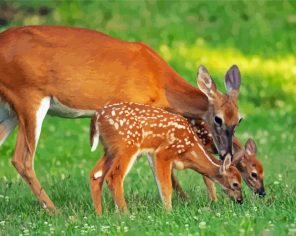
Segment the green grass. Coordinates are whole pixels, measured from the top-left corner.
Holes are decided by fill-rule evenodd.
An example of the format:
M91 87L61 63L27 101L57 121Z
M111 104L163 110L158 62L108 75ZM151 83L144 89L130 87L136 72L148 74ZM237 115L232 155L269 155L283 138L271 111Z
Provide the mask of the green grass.
M219 88L223 89L223 74L233 64L238 64L242 74L242 86L239 101L240 110L246 118L237 130L236 134L243 143L251 136L256 140L259 151L258 157L264 164L267 196L263 199L254 196L245 184L244 189L245 202L242 206L232 203L223 192L218 191L219 202L213 205L207 201L206 190L200 175L190 171L178 172L178 177L191 199L188 203L183 202L174 194L173 201L173 210L170 214L163 211L154 179L145 157L139 160L125 180L125 193L130 211L130 215L121 215L116 212L111 196L105 187L103 201L104 215L100 218L95 216L91 201L87 174L103 152L91 153L89 145L88 119L70 120L48 117L45 121L35 160L35 169L42 184L60 210L60 214L56 216L49 215L42 209L33 195L17 174L10 162L14 147L16 131L0 148L0 235L62 235L99 235L97 233L137 235L286 235L296 235L296 186L295 157L296 111L296 49L295 12L296 6L294 1L226 2L190 1L186 2L150 1L73 2L65 1L0 1L0 18L6 19L7 25L0 27L0 31L13 25L42 24L67 25L80 26L103 31L126 40L147 42L157 51L186 79L193 85L197 66L201 63L205 64L217 82ZM40 16L39 12L47 6L50 14Z

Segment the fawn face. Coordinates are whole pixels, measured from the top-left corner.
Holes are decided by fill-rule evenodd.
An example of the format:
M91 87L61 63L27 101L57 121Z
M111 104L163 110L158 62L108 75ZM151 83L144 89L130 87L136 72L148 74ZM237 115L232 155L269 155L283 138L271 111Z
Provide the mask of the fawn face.
M221 185L223 190L231 199L240 204L242 204L243 203L243 199L241 185L241 176L238 170L232 165L231 164L231 157L229 154L225 159L220 169L219 177L220 177L218 181Z
M245 145L245 151L240 154L235 155L234 158L233 162L236 163L237 168L239 169L243 178L247 184L252 190L253 192L257 194L261 197L264 197L266 194L263 180L264 178L263 167L261 163L256 157L257 149L254 140L250 139L249 138ZM238 156L241 154L242 158ZM240 161L237 160L240 159Z
M225 86L227 90L226 95L218 91L214 82L211 78L206 69L202 66L199 68L198 79L197 79L200 90L208 97L209 103L209 111L206 120L208 122L209 128L213 136L214 143L218 150L221 159L224 159L227 154L233 155L232 150L232 139L234 131L240 120L240 116L237 105L237 98L239 93L240 81L240 74L239 70L237 66L233 65L227 72L225 76Z

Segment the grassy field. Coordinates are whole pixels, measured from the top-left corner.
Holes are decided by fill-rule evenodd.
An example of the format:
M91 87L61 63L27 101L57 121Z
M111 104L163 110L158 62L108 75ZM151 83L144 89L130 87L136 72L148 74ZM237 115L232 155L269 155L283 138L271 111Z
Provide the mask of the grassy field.
M106 187L104 193L104 215L100 218L95 216L91 201L88 182L88 173L103 152L90 153L88 137L89 119L69 120L50 117L46 117L36 155L35 168L40 181L60 210L60 215L50 216L42 209L33 195L17 174L10 162L14 148L16 132L0 147L0 235L96 235L100 233L117 235L296 235L296 174L295 170L296 152L295 138L296 130L296 43L296 5L294 1L260 1L260 3L249 1L197 1L180 2L174 1L80 1L76 2L64 1L18 1L0 0L0 31L15 25L43 24L80 26L102 31L120 38L132 41L143 41L149 44L165 58L185 79L194 85L197 66L201 63L207 67L217 82L219 89L223 89L223 77L226 70L233 64L237 64L242 72L242 86L239 101L240 110L245 117L236 134L243 143L251 136L256 140L259 151L258 157L264 164L267 196L262 200L253 195L245 184L244 189L245 202L242 206L234 204L218 189L219 202L215 204L207 202L206 190L200 176L190 171L177 172L177 174L191 200L184 203L174 194L173 203L174 210L170 213L164 212L154 179L145 157L137 162L124 182L130 215L121 215L116 212L111 196Z

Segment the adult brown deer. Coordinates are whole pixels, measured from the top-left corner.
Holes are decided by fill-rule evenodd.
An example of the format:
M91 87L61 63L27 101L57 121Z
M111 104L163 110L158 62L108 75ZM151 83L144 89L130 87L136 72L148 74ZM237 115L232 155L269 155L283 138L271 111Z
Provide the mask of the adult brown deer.
M170 113L158 108L154 108L147 105L131 103L121 103L106 106L93 117L90 128L91 130L90 135L92 150L95 150L99 142L99 137L103 141L105 152L103 156L90 173L90 183L94 205L97 213L102 215L101 198L102 186L105 179L116 203L118 209L126 211L127 207L124 197L123 182L125 177L128 173L138 156L143 154L148 154L151 166L154 171L155 177L164 206L168 210L172 208L171 199L172 191L171 172L173 167L180 170L190 168L219 183L224 191L233 199L239 203L243 203L241 188L241 177L237 169L231 165L231 156L227 155L224 162L218 160L205 151L201 142L198 138L186 119L182 116Z
M239 123L239 115L236 102L240 84L240 74L237 66L232 66L226 74L225 79L227 94L220 93L204 67L200 67L197 80L200 90L192 86L182 78L159 56L150 48L142 43L133 43L120 40L95 31L79 28L48 26L29 26L12 28L0 34L0 143L4 141L12 130L18 125L17 141L12 163L45 208L51 209L55 207L36 177L33 167L33 160L43 121L47 113L52 115L69 118L88 117L94 114L94 111L103 107L103 105L121 101L128 101L149 104L180 114L188 118L202 118L209 123L215 144L222 157L228 153L232 154L232 138L234 127Z

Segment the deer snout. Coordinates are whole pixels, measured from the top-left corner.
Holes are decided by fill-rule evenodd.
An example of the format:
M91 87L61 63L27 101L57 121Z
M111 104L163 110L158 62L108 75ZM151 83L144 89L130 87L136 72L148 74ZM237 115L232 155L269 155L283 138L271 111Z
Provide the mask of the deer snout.
M259 196L260 197L264 197L266 194L264 187L263 187L257 191L257 193Z
M243 204L243 199L244 198L240 197L236 199L236 203L241 204Z

